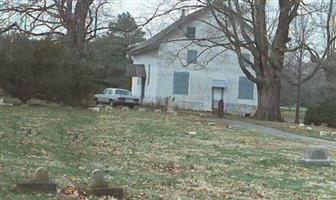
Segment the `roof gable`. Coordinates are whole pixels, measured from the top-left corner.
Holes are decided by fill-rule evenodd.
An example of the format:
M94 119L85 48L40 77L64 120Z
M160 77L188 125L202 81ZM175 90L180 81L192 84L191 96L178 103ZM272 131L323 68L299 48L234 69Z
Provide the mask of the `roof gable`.
M184 17L170 25L166 28L154 36L147 40L139 44L129 51L129 55L134 55L142 53L150 50L157 49L160 45L160 44L166 37L167 36L178 28L191 21L197 19L205 13L209 9L203 8L202 8Z

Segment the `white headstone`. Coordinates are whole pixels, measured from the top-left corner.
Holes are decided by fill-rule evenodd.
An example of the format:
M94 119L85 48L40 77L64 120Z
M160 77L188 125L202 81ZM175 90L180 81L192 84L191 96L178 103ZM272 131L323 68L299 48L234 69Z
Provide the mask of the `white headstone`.
M318 146L308 146L304 151L304 156L302 160L303 164L308 165L320 165L329 166L331 163L331 159L329 155L329 153L326 147Z
M34 175L33 180L39 182L49 182L49 174L46 168L42 167L38 167L40 168L37 168Z
M91 182L90 187L93 188L107 188L108 186L108 184L104 177L104 175L102 171L98 169L95 169L95 170L91 172Z

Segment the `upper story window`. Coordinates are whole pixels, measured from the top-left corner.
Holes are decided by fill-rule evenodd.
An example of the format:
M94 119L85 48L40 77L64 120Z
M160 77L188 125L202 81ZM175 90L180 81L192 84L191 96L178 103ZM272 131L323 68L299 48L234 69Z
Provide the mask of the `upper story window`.
M195 39L196 35L196 27L187 27L187 34L186 35L188 39Z
M184 95L188 95L189 89L189 72L174 72L173 83L173 94Z
M254 83L245 77L244 78L243 76L239 78L239 85L238 98L240 99L253 100L254 98Z
M195 63L193 64L197 63L198 53L196 50L188 50L187 53L187 62L188 64Z
M242 53L242 57L243 57L245 62L250 62L251 60L251 55L248 53Z

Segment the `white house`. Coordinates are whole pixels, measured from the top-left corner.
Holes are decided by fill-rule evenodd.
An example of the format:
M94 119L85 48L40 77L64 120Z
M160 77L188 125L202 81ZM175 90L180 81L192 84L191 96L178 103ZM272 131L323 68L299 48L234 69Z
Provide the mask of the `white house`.
M202 9L184 17L174 23L153 37L138 45L129 52L134 61L133 68L129 74L132 78L132 92L136 95L141 96L144 104L165 104L165 99L170 96L174 96L177 108L205 111L211 111L217 108L219 99L224 99L225 111L231 113L240 114L251 113L256 108L257 102L257 92L255 84L248 80L240 68L236 54L232 51L223 49L223 47L213 48L208 48L208 41L202 41L202 38L217 37L221 37L220 32L208 24L213 22L213 18L207 9Z

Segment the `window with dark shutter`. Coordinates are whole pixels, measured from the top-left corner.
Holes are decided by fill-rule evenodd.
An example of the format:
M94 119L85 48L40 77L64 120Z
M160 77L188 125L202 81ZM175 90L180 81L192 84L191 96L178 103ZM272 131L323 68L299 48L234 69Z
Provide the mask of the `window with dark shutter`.
M247 77L240 77L239 80L239 85L238 98L241 99L250 99L248 100L254 99L254 83L246 78Z
M195 63L193 64L197 63L198 52L195 50L188 50L187 53L187 62L188 64Z
M188 95L189 85L189 72L174 72L173 83L173 94L184 95Z
M251 60L251 55L247 53L243 53L242 55L244 59L244 62L250 62Z
M186 35L188 39L195 39L196 35L196 27L187 27L187 34Z

